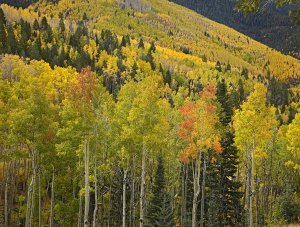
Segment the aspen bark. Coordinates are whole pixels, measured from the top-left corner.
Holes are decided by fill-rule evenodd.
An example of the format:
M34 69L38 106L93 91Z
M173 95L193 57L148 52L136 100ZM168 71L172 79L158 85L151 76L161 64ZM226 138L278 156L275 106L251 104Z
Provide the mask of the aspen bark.
M124 171L123 182L123 203L122 218L122 227L126 227L126 188L127 174L127 170Z
M79 196L79 205L78 220L78 227L81 227L82 215L82 198L80 194Z
M203 227L204 225L204 210L205 202L204 204L205 200L205 193L206 177L206 158L204 154L203 163L203 176L201 189L202 193L201 198L201 212L200 216L201 214L200 221L200 227Z
M146 162L146 155L147 153L145 144L143 144L142 159L142 164L141 181L140 199L140 227L143 227L144 225L144 209L145 185L145 180Z
M84 216L84 226L87 227L89 226L89 142L88 138L85 142L84 155L85 175L85 199Z
M39 196L38 200L39 200L38 202L39 206L39 210L38 214L39 218L38 223L39 221L39 227L41 227L41 220L42 222L41 217L41 176L40 178L41 173L39 169L38 178L38 196Z
M50 227L53 227L54 225L54 217L53 219L54 215L54 181L55 179L54 168L52 165L53 170L52 171L52 176L51 191L51 201L50 216Z
M6 181L5 186L5 193L4 198L5 196L4 200L5 198L4 205L4 223L5 227L8 227L8 184Z
M196 227L197 220L196 219L197 209L198 201L198 197L200 193L200 175L201 157L201 152L199 152L198 156L197 156L195 165L193 173L193 185L194 193L193 198L192 215L192 227Z
M93 214L93 227L96 227L97 218L98 204L98 188L97 171L97 166L96 155L95 153L94 164L94 175L95 181L94 186L95 194L94 198L95 196L95 206Z

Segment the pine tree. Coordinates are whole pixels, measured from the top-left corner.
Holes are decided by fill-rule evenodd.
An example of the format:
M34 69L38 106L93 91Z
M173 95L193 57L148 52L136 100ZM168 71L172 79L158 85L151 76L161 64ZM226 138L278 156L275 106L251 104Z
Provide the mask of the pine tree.
M229 127L233 113L233 106L227 92L227 86L224 79L218 83L217 90L217 97L218 101L221 105L220 117L220 121L225 129L225 134L222 136L221 143L223 150L222 154L213 155L211 163L209 167L209 175L208 179L209 183L209 196L208 221L208 226L241 226L242 217L243 211L241 201L242 193L238 191L242 184L236 180L236 176L238 161L237 149L234 145L233 135L232 131Z
M217 60L215 67L216 70L220 72L222 72L222 70L221 63L218 61Z
M60 17L59 25L59 29L61 33L64 33L65 31L65 26L63 17Z
M33 29L35 30L39 30L40 26L39 25L39 21L38 23L37 19L35 19L33 25Z
M7 52L6 51L7 40L7 36L5 28L5 24L1 21L0 22L0 54L3 53Z
M138 44L138 48L144 49L145 48L143 39L141 38L143 37L141 37Z
M14 33L13 27L12 26L8 26L7 31L7 53L12 54L16 54L18 49L18 43Z
M165 185L164 170L163 161L161 156L159 156L158 159L158 164L156 172L156 175L153 187L153 193L149 206L147 217L147 221L146 226L151 227L172 227L174 226L173 211L171 207L171 199L169 194L165 190Z
M6 19L3 11L1 7L0 8L0 54L5 52L6 50L7 40L7 36L5 28L6 26Z
M164 75L164 82L165 84L169 84L169 86L171 86L171 82L172 80L170 70L168 69Z

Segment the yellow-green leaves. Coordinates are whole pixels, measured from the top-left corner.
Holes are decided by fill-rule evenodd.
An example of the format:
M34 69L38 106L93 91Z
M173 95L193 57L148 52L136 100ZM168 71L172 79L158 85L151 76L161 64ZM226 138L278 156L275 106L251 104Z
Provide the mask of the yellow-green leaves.
M257 83L254 87L253 93L249 96L247 101L242 104L241 109L236 111L234 118L235 138L235 143L242 152L253 147L253 145L256 152L257 157L265 158L266 154L264 149L268 141L272 138L272 134L277 125L277 122L275 116L275 108L266 105L266 96L267 90L263 84Z
M291 155L291 160L289 161L290 167L291 165L294 169L299 171L300 169L300 113L297 113L294 120L293 121L288 127L287 136L288 143L287 148Z

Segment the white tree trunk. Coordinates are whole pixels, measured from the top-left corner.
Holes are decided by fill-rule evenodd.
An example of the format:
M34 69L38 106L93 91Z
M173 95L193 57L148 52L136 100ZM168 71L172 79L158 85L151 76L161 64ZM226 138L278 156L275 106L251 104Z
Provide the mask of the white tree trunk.
M78 227L81 227L82 217L82 197L83 196L79 195L79 205L78 220Z
M255 146L255 142L253 139L253 146L251 152L251 163L250 180L250 194L249 211L249 227L253 227L253 207L254 189L254 167L255 169L254 162L255 164L254 159Z
M39 227L41 227L41 220L42 222L41 217L41 178L40 174L41 176L41 172L39 169L38 180L38 193L39 199L38 197L39 201L38 200L39 208L39 212L38 214L39 218L38 222L39 220Z
M5 186L5 193L4 198L5 196L4 200L5 198L4 205L4 223L5 227L8 227L8 184L6 181ZM7 179L6 180L7 182Z
M130 225L128 226L133 227L135 224L135 203L134 205L135 199L135 159L133 155L132 173L132 177L131 190L130 209Z
M145 144L143 144L142 159L142 164L141 181L140 199L140 227L143 227L144 225L144 208L145 186L146 162L146 158L147 152Z
M87 227L89 226L89 198L90 200L89 195L89 141L88 138L85 142L84 156L85 174L85 200L84 217L84 226Z
M95 195L95 206L93 216L93 227L96 227L97 219L98 203L98 187L97 168L97 164L96 157L94 159L94 176L95 180L94 187L95 193L94 191ZM94 155L96 156L96 154Z
M50 227L53 227L54 225L54 217L53 219L54 215L54 211L53 213L54 209L54 182L55 178L54 171L54 167L52 167L53 169L52 176L51 191L51 201L50 216Z
M26 216L25 227L31 227L32 225L32 220L34 213L34 206L35 190L36 174L36 170L35 153L35 149L33 149L32 154L32 179L30 184L28 188L27 195L27 207Z
M204 204L205 200L205 192L206 176L206 158L204 153L203 164L203 176L201 189L202 193L201 200L201 212L200 216L201 214L200 221L200 227L203 227L204 225L204 208L205 202Z
M200 193L200 176L201 158L201 152L199 152L198 156L197 156L195 165L193 173L193 189L194 193L193 198L192 215L192 227L196 227L197 220L196 219L197 209L198 201L198 197Z
M123 203L122 218L122 227L126 227L126 188L127 174L127 170L124 171L123 182Z

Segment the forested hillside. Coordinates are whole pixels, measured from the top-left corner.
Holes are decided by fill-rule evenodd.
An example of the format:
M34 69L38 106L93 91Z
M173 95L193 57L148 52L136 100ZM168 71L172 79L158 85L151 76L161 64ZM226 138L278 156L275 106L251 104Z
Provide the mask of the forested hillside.
M143 1L134 0L118 2L111 0L62 0L54 4L47 1L40 1L24 10L1 4L0 18L0 226L118 226L163 227L184 226L280 226L300 223L300 88L300 61L289 56L284 55L233 30L168 1L159 0Z
M236 7L237 1L231 0L212 0L208 1L204 0L174 0L172 1L194 10L211 19L236 29L241 32L267 45L285 53L300 58L300 27L293 24L288 16L288 7L281 9L276 8L274 3L271 1L262 9L255 13L249 15L245 15L237 12Z

